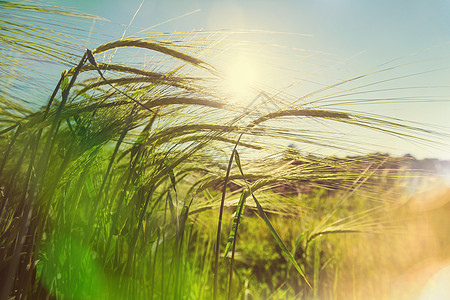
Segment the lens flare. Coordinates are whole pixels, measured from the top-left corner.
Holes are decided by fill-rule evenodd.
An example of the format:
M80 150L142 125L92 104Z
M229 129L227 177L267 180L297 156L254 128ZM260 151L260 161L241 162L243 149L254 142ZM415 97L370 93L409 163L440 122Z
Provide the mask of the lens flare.
M420 300L443 300L450 299L450 265L436 272L430 279L427 283L422 291L421 295Z
M228 65L225 70L225 80L227 91L232 97L234 102L239 102L244 100L250 101L249 97L253 94L252 88L258 80L258 71L257 64L251 57L244 55L238 55L232 59Z

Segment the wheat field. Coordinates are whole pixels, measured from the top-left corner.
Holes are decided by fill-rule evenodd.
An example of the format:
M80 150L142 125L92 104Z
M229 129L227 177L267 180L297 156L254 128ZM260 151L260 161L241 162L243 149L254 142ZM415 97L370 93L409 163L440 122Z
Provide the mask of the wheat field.
M363 88L381 83L374 77L404 66L380 66L295 97L287 97L280 91L253 89L253 96L266 100L252 103L235 101L223 89L226 75L215 64L222 40L219 34L191 32L157 34L141 37L118 37L87 50L81 41L69 35L62 22L54 26L48 23L53 18L78 22L100 18L38 3L0 1L1 84L0 101L0 299L426 299L427 280L448 262L448 189L435 170L448 168L447 164L436 162L431 169L414 164L417 160L408 156L396 157L383 153L369 154L370 146L354 132L365 130L438 147L447 133L441 128L427 127L415 122L353 109L349 102L364 108L369 102L394 103L393 97L378 98ZM41 61L52 61L51 90L39 85L47 77L38 69ZM353 156L341 157L323 154L320 149L352 150ZM327 127L343 128L339 136L326 131ZM402 98L398 101L427 101L426 96L416 99ZM304 151L294 141L319 152Z

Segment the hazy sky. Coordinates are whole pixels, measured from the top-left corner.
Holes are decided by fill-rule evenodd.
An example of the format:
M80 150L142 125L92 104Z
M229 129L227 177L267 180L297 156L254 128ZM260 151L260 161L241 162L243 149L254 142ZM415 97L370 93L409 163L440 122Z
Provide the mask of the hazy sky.
M266 1L262 0L232 1L202 0L177 1L171 0L145 0L133 23L137 27L149 27L196 10L201 10L193 14L159 26L155 30L171 32L177 31L230 29L254 29L309 34L314 37L308 41L308 46L321 50L347 56L364 51L369 51L380 55L380 59L391 58L421 49L450 41L450 1L441 0L426 1L410 0L380 0L376 1L350 0ZM104 17L114 23L128 24L141 3L141 0L60 0L53 3Z
M298 59L272 60L269 65L279 64L278 72L285 70L291 81L302 80L319 83L315 88L341 80L388 62L388 67L403 66L399 69L374 76L357 84L361 85L391 77L406 76L406 78L387 82L376 88L409 87L417 86L426 87L413 93L412 89L378 94L385 97L418 97L445 100L450 97L449 80L450 26L450 1L384 0L373 1L361 0L256 1L252 0L244 1L193 0L187 1L163 0L159 1L145 0L126 34L131 34L145 28L165 22L152 30L164 32L202 30L241 29L291 33L287 34L276 34L270 33L255 35L259 43L280 52L272 52L272 57L293 57ZM54 0L51 4L73 8L81 12L97 15L108 19L110 23L92 24L95 31L109 34L103 40L120 38L125 26L130 22L143 0ZM450 102L373 106L369 108L372 113L378 113L440 126L439 131L450 132ZM450 151L444 146L427 148L385 136L374 138L373 143L389 147L396 154L411 153L419 157L433 157L450 158ZM267 74L258 79L266 86L272 83L274 89L284 88L283 83L289 84L283 76L283 82L275 71L262 68ZM308 88L301 84L287 90L291 95L304 92ZM265 54L254 60L260 63ZM443 70L428 72L442 67ZM303 60L303 55L312 57ZM240 39L254 38L239 36ZM298 49L309 50L304 52ZM416 73L422 74L409 76Z

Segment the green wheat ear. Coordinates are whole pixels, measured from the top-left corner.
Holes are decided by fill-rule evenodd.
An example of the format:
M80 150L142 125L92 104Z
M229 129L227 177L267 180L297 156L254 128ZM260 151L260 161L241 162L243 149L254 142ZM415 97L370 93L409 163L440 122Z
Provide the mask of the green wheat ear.
M243 190L241 194L235 213L233 220L232 226L225 249L224 255L224 258L226 258L231 247L235 241L240 220L244 211L246 198L248 197L247 191Z
M63 94L68 87L69 85L69 80L68 76L69 72L66 70L64 70L61 74L61 78L63 78L63 80L61 84L61 90Z

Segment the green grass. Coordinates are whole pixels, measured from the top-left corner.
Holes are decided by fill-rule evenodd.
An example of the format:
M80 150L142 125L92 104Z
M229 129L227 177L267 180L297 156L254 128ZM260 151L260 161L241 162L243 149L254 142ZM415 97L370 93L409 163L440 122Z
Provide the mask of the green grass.
M321 136L320 131L295 131L282 121L289 118L299 122L312 119L331 124L341 123L368 128L403 137L426 140L428 132L402 121L320 106L320 93L356 80L362 76L334 84L304 97L319 97L281 109L262 113L234 105L209 88L207 78L217 76L217 71L208 63L170 40L170 34L158 39L124 39L104 44L87 53L78 52L78 61L62 74L46 105L33 111L3 93L0 132L1 145L0 270L2 277L0 300L9 296L36 299L51 297L66 299L293 299L342 299L351 282L356 286L361 281L348 279L360 258L371 262L360 266L379 271L372 253L365 248L356 254L344 251L349 248L355 251L361 241L358 235L382 233L385 220L379 212L389 207L390 191L384 191L380 181L397 178L396 171L381 172L385 157L377 156L341 160L331 157L304 156L277 145L273 140L296 140L316 146L335 147L334 143ZM137 67L119 61L103 62L99 53L131 50L147 51L174 63L175 67L168 69L158 59L150 69ZM54 46L56 39L43 39L41 46L31 52L60 61L71 55ZM285 194L282 189L286 184L297 185L312 186L311 192L300 195ZM40 11L46 7L24 6L0 2L0 8ZM377 284L385 284L382 274L375 274L369 288L376 299ZM239 158L244 149L277 154L250 160L251 151ZM24 38L22 52L33 43ZM356 287L350 293L357 298L359 291ZM57 13L48 7L46 13Z

